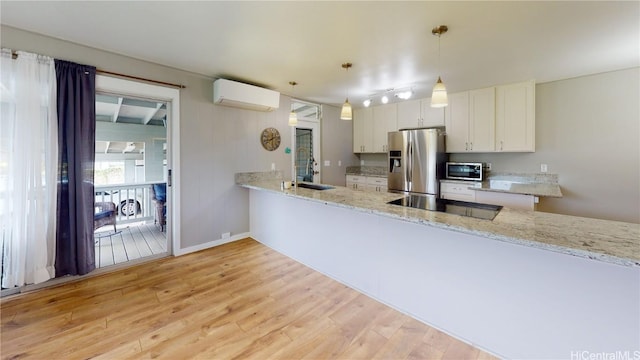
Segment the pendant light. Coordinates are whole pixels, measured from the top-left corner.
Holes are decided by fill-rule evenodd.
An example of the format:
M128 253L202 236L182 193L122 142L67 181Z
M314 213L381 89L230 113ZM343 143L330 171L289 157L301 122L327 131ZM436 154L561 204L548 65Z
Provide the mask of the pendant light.
M446 107L448 104L448 99L446 89L444 84L439 76L437 81L433 89L431 100L431 107L437 108ZM441 25L432 29L432 34L438 37L438 71L441 72L440 65L440 39L441 35L447 32L448 28L446 25Z
M296 126L298 123L297 115L292 107L290 114L289 113L288 125L294 127L292 126ZM293 94L295 85L297 85L298 84L294 81L290 81L289 83L292 87L292 103L293 101Z
M351 104L349 103L348 96L348 90L347 92L347 96L345 102L342 107L340 118L340 119L345 120L352 120L353 117ZM342 64L342 68L344 68L348 73L348 69L352 67L352 63L346 63Z

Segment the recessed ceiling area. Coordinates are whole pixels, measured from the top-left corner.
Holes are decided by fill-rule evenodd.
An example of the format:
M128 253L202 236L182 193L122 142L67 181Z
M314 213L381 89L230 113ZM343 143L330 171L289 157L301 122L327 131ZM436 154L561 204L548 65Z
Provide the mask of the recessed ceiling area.
M416 97L427 97L440 74L449 92L454 92L532 79L539 83L640 66L640 1L624 1L330 1L201 1L191 2L169 1L114 2L102 1L1 1L0 6L2 24L215 78L220 77L252 83L291 95L290 79L296 79L295 97L318 103L341 105L347 94L354 107L361 107L363 99L390 89L412 89ZM440 62L438 66L438 40L430 31L437 25L448 25L449 31L441 37ZM353 67L346 75L340 64L353 62Z

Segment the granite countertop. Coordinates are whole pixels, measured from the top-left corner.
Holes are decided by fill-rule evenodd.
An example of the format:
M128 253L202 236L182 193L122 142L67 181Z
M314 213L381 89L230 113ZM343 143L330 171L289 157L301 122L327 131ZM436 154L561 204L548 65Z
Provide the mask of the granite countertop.
M320 191L302 188L281 190L282 176L280 172L236 174L236 183L246 188L277 193L292 197L384 216L414 223L446 229L545 250L626 266L640 266L640 224L627 223L540 212L503 208L493 221L479 219L438 212L410 208L387 204L387 202L400 198L402 194L355 191L345 187L336 186L332 189Z

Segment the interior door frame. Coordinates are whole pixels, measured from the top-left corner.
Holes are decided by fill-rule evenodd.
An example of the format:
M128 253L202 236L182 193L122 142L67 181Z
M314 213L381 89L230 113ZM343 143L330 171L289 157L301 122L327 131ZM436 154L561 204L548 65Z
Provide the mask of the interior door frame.
M321 132L320 119L302 119L298 119L298 125L291 127L291 142L292 146L291 167L292 179L297 179L295 168L295 159L297 155L297 148L296 129L309 129L312 131L313 155L316 165L313 166L314 171L318 171L318 174L314 174L313 179L313 183L321 183L322 170L321 167L322 163L321 154Z
M170 118L167 124L167 170L171 175L167 190L167 222L166 226L167 240L167 253L172 256L176 249L180 249L180 183L180 136L179 132L180 112L180 91L175 88L161 86L101 75L96 75L96 92L108 93L145 98L166 102Z

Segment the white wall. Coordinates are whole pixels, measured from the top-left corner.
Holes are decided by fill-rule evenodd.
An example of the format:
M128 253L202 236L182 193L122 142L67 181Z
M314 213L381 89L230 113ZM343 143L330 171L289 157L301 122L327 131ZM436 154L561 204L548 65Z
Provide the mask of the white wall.
M284 149L291 146L291 129L287 124L291 98L281 95L280 108L276 111L266 113L214 105L212 101L212 78L207 77L116 54L8 27L1 26L1 46L17 50L29 51L62 59L95 66L100 69L146 78L186 85L185 89L180 90L180 139L181 186L179 190L181 198L181 248L195 247L221 238L222 233L240 234L249 232L249 208L247 191L234 185L234 173L246 171L268 171L275 162L277 168L283 170L286 178L290 177L291 154L285 154ZM267 127L275 127L281 131L282 144L276 151L270 152L263 149L259 140L261 131ZM342 131L340 124L335 127L328 126L322 130L323 137L342 139L342 133L332 137L332 131ZM337 116L333 117L331 109L322 121L327 123L340 121ZM324 148L334 148L330 140L322 143ZM348 158L352 156L349 143L349 151L341 157ZM340 155L331 154L331 159ZM282 79L285 84L289 79Z
M346 167L359 164L358 159L352 152L353 135L352 126L352 121L345 121L339 119L340 108L333 106L323 105L322 110L323 114L322 129L322 158L323 162L330 161L330 166L325 166L322 163L322 182L328 184L342 186L346 186ZM340 166L337 164L341 162Z

